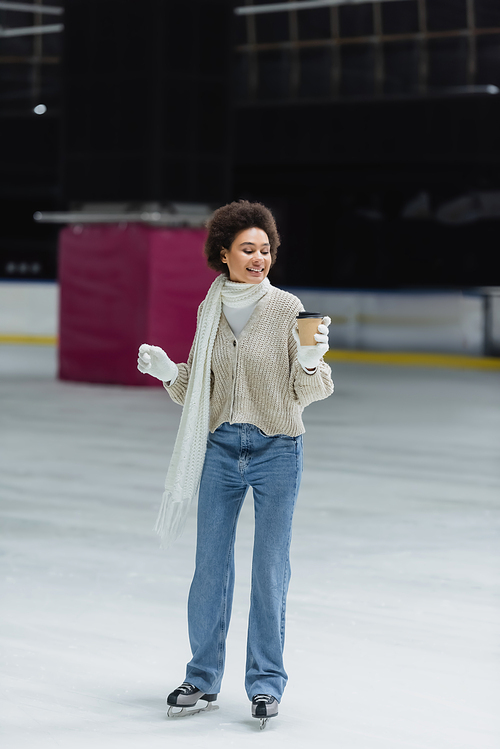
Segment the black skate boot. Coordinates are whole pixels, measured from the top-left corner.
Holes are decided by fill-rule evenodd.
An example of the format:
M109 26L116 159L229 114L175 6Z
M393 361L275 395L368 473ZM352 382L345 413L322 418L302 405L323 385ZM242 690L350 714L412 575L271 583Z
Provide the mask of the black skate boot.
M252 702L252 717L260 719L260 729L263 730L266 726L268 719L278 715L278 702L273 696L265 694L258 694L253 697Z
M167 714L168 717L179 717L193 715L197 713L216 710L220 707L215 704L218 694L206 694L199 690L193 685L184 681L178 688L168 695L167 700L169 707ZM207 702L206 706L193 709L185 709L188 708L194 708L199 699ZM176 707L181 709L175 711Z

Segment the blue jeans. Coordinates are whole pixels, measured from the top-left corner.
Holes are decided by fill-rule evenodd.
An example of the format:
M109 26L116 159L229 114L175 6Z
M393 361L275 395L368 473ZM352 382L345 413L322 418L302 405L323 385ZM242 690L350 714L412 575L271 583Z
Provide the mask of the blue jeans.
M230 424L225 422L209 437L199 492L196 567L188 602L188 620L192 658L187 666L186 681L206 693L219 693L224 670L226 637L230 619L234 585L234 543L238 517L249 486L253 488L255 512L255 531L252 570L252 583L248 631L245 687L249 698L261 693L272 694L279 702L288 679L283 663L286 599L290 575L289 552L293 515L302 473L302 436L290 437L286 435L267 436L251 423Z

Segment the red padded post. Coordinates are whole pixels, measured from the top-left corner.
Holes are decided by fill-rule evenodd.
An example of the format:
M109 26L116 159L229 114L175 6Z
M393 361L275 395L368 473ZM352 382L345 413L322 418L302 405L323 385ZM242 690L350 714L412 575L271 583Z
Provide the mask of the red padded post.
M203 250L206 233L203 229L177 229L154 228L139 224L118 225L77 225L64 228L60 234L59 245L60 321L59 375L61 379L85 382L151 386L160 385L159 381L138 372L136 365L138 347L142 342L162 346L175 362L186 361L195 330L197 308L217 274L207 268Z

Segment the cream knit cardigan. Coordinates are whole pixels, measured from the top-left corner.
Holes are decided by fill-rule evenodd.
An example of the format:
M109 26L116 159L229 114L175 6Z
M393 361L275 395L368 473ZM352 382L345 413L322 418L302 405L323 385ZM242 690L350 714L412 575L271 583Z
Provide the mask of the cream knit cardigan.
M297 359L297 346L292 334L298 312L304 309L300 300L292 294L271 286L268 293L259 301L238 340L234 335L226 319L222 313L214 344L211 366L210 431L214 432L222 423L251 423L267 435L285 434L294 437L305 432L301 411L310 403L327 397L334 391L330 367L322 360L314 374L305 373ZM188 385L193 353L192 348L187 363L178 364L178 375L173 385L163 385L176 403L183 405ZM198 318L202 307L203 301L198 311Z

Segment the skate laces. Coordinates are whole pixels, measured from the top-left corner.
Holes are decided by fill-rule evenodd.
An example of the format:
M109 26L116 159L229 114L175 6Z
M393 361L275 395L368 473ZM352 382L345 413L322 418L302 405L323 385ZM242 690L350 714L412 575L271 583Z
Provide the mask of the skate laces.
M187 682L183 682L178 688L178 690L184 693L184 694L188 692L192 689L195 689L194 685L191 684Z
M259 701L263 701L267 702L272 699L272 696L267 694L259 694L254 696L252 701L255 702Z

